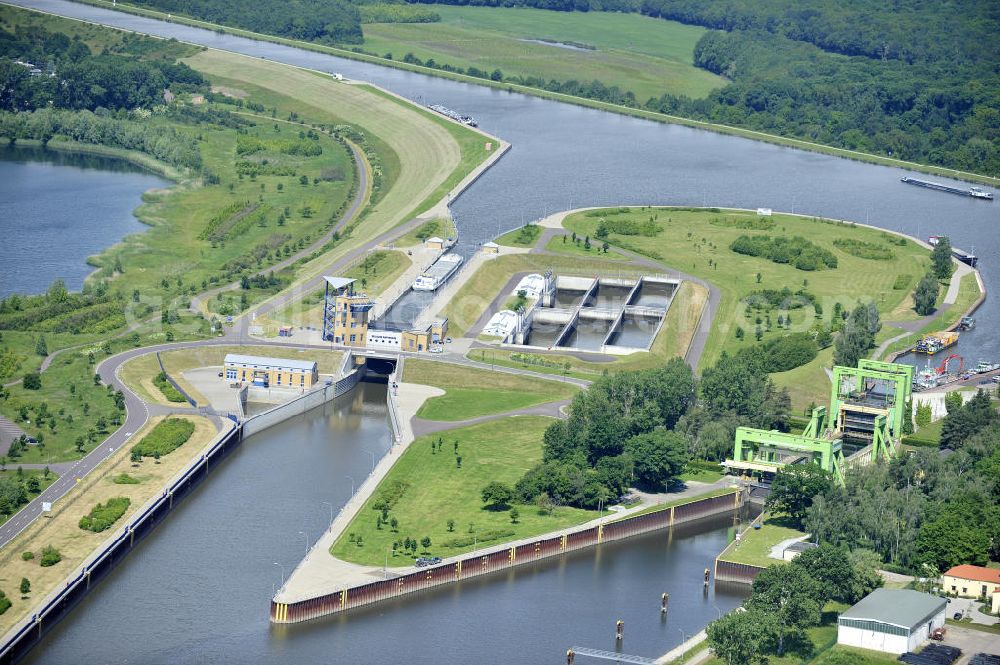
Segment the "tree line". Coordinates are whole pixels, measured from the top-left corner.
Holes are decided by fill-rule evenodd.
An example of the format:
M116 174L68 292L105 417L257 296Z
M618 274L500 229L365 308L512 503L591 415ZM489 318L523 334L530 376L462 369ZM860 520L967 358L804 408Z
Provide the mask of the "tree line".
M361 18L357 7L346 0L286 0L282 2L259 2L252 0L134 0L133 4L215 23L289 38L329 43L362 43Z
M168 59L142 59L136 54L105 51L95 55L83 41L36 26L20 27L13 32L0 29L0 80L6 82L0 88L0 110L20 111L51 107L77 110L146 108L163 103L164 90L172 86L188 89L204 86L207 82L200 74L185 64ZM137 43L146 38L133 38L125 44Z

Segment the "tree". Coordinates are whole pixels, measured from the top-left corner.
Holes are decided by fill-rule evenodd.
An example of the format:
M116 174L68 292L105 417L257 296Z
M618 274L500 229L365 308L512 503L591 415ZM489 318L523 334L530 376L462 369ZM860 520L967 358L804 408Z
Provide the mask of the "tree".
M512 524L517 524L519 517L519 512L516 507L512 507L509 514L510 516L510 520Z
M950 391L945 394L944 399L944 404L946 412L949 416L957 412L962 408L964 401L960 391Z
M772 614L756 610L741 611L737 610L723 616L719 619L710 623L707 628L707 640L714 654L728 665L766 665L769 653L773 650L780 627Z
M903 413L902 434L905 435L910 435L914 433L913 412L914 411L913 406L912 398L906 400Z
M453 532L454 530L455 524L455 520L453 519L448 519L446 524L448 532Z
M29 579L22 577L20 584L20 591L22 595L27 594L30 592L31 585Z
M952 249L949 237L940 237L937 244L932 251L931 255L933 275L942 280L950 277L953 271L952 254Z
M782 512L801 524L808 509L812 504L814 497L827 491L832 486L832 475L815 464L799 464L782 467L777 473L771 487L771 492L767 499L766 505L768 509Z
M390 527L393 532L398 532L398 528L399 524L397 517L392 516L389 521Z
M40 373L36 372L32 372L24 375L22 381L23 388L27 390L40 390L42 386Z
M865 579L858 571L846 548L839 548L825 542L815 548L808 549L796 556L793 563L802 568L814 579L821 583L825 596L823 600L834 600L850 605L855 603L877 587L870 587L871 578ZM881 586L881 578L876 576L878 582L875 586Z
M36 345L35 351L37 355L44 357L48 355L47 344L44 335L40 335L38 339Z
M939 292L939 283L934 274L927 273L916 286L913 297L914 297L915 309L917 313L923 316L928 315L934 312Z
M688 459L687 442L683 435L663 429L657 429L652 432L638 435L626 441L625 452L633 462L634 474L639 485L646 489L658 490L681 474Z
M930 405L922 402L917 405L916 410L915 418L917 426L921 428L931 424L933 415Z
M426 536L425 536L421 539L420 543L422 547L426 550L430 547L432 542L430 537Z
M803 567L790 565L788 566L770 566L759 573L753 582L751 595L746 604L747 610L754 609L773 615L780 627L777 640L777 652L779 656L784 653L786 644L792 643L804 645L811 644L805 636L804 629L820 624L822 607L825 603L825 591L821 583L810 576Z
M514 497L514 491L509 486L497 481L492 481L483 488L481 492L482 501L486 504L487 509L492 510L503 510L507 508Z

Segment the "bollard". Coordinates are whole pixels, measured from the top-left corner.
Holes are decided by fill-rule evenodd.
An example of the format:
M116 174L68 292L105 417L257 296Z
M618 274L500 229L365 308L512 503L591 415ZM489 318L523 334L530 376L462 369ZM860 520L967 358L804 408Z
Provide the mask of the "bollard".
M575 652L571 649L567 649L566 659L567 665L573 665L575 658Z
M667 611L668 602L669 598L669 594L664 592L661 596L661 613L665 614Z
M623 638L624 624L623 620L619 619L616 623L616 640L620 642Z
M708 583L710 576L710 569L705 567L704 572L704 580L706 584Z

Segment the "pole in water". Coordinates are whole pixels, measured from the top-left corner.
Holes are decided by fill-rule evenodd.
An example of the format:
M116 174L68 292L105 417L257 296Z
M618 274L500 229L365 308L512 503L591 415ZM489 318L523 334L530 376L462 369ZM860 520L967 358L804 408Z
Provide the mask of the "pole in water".
M566 659L567 665L573 665L575 658L575 653L572 649L568 649L566 655Z
M624 624L623 620L619 619L616 623L616 640L621 641L623 638Z
M661 613L665 614L667 611L669 596L668 592L661 594Z

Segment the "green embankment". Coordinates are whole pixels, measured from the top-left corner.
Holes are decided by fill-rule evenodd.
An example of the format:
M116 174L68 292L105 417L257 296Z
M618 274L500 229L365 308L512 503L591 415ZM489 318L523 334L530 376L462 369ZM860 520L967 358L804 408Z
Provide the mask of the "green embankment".
M517 416L417 438L401 456L331 549L331 555L358 564L384 566L389 552L388 565L394 567L413 565L412 556L400 547L393 553L392 543L410 539L419 541L426 537L431 539L430 548L419 547L416 555L454 556L483 546L549 532L581 523L596 517L596 512L558 506L551 514L542 515L535 506L517 505L519 515L517 523L512 523L510 512L485 509L480 495L482 488L492 481L513 485L528 469L541 460L543 431L553 421L549 418ZM381 495L394 495L387 515L389 523L377 527L382 514L373 508ZM440 435L442 442L439 452L434 445ZM398 523L395 531L390 524L394 518ZM453 530L449 530L449 520L454 521ZM458 440L458 453L453 447ZM456 462L461 456L461 468Z
M431 58L439 65L486 70L500 69L505 77L516 76L562 81L599 81L633 94L639 102L668 93L699 98L726 84L726 80L693 65L694 46L706 29L663 20L653 20L636 14L559 12L527 8L472 7L437 5L432 9L441 16L441 22L416 24L368 24L363 27L365 37L364 50L380 54L391 53L396 61L411 53L424 62Z
M745 531L739 541L734 541L718 556L722 560L762 567L784 562L783 560L771 558L769 554L772 548L787 539L796 538L807 535L802 531L787 525L787 520L780 518L769 518L764 520L760 529L749 529Z
M438 362L412 359L405 363L403 381L434 386L446 390L446 395L430 398L417 413L418 417L430 420L454 421L507 412L537 404L571 398L577 391L576 386L567 383L478 369Z

